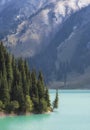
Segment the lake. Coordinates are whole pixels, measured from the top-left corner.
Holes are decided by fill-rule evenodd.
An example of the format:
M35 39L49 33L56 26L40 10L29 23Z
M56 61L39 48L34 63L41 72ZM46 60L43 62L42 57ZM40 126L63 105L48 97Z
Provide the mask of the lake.
M0 118L0 130L90 130L90 91L88 90L62 90L60 91L59 92L59 108L52 113L39 115L24 116L12 117L6 117ZM51 90L50 92L51 96L52 101L53 100L55 96L55 91Z

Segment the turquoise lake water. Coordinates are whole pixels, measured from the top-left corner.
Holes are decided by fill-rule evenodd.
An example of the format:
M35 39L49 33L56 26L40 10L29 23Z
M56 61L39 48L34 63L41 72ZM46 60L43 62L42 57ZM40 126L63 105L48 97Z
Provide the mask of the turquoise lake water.
M77 90L64 90L62 91L63 90L59 91L59 108L52 113L48 114L38 115L27 116L11 117L6 117L0 118L0 130L90 130L90 91L86 90L81 91L79 90L75 91ZM54 91L50 91L51 95L51 99L53 100L55 96L55 92Z

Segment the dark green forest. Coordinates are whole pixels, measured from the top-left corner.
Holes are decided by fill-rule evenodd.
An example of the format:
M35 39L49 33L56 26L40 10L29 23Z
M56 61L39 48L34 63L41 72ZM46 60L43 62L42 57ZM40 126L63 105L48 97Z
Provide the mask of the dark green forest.
M35 69L34 68L31 72L30 70L26 61L27 60L25 60L21 58L16 59L13 55L11 55L3 45L2 41L0 44L0 111L2 111L6 113L12 113L23 114L28 112L33 113L41 113L45 112L50 111L52 110L51 105L49 93L48 88L45 86L44 79L42 72L40 72L37 74ZM57 104L57 100L56 98L56 102ZM55 103L54 106L55 108Z

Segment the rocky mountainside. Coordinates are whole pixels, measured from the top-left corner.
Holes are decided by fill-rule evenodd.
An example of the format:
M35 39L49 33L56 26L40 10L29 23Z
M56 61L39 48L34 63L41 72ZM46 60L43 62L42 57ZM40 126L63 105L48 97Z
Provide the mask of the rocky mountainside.
M19 0L21 1L15 0L7 0L9 1L2 0L1 4L0 5L0 39L4 41L4 43L12 53L16 56L22 56L26 58L30 64L31 67L34 66L39 70L41 69L43 71L46 78L46 81L51 81L51 84L53 81L54 86L61 87L65 86L65 88L69 86L70 88L83 87L87 84L87 88L89 88L90 80L89 81L90 73L90 0L25 0Z
M32 59L33 66L34 64L39 70L41 67L49 81L54 81L57 83L56 81L63 81L60 83L60 82L56 85L59 87L59 86L63 86L63 82L67 82L68 79L68 86L72 87L73 85L76 89L76 87L78 83L79 87L85 87L85 84L90 84L90 61L90 6L88 6L70 16L63 24L63 25L56 34L55 36L49 45L44 52L41 53L33 58ZM71 84L72 86L69 85ZM87 88L89 87L88 85Z
M62 25L67 19L69 17L75 12L86 6L90 4L90 0L84 0L86 1L80 0L19 0L2 0L0 6L1 7L0 12L0 39L3 39L4 43L8 44L7 45L10 49L13 54L17 56L30 57L34 56L35 55L46 48L51 41Z

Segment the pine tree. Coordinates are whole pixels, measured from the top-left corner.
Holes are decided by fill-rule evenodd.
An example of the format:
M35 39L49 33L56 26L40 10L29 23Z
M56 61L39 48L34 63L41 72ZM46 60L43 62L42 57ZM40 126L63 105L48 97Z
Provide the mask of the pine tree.
M38 90L38 94L40 99L43 98L44 98L45 90L44 81L43 76L41 72L39 72L38 80L37 84Z
M33 110L33 103L30 97L31 96L26 95L25 105L25 109L27 110L24 111L28 112L32 112Z
M6 64L7 76L8 84L10 92L11 90L12 83L13 79L13 75L12 64L12 56L9 54L7 54L6 59Z
M11 101L11 102L7 104L6 109L8 113L15 112L17 112L19 108L19 104L18 101Z
M24 62L21 57L18 61L18 66L19 70L21 73L22 79L22 83L24 95L29 95L29 86L28 86L26 77L25 68Z
M39 101L39 113L41 113L47 111L49 106L50 106L49 101L48 92L47 88L45 92L45 88L44 81L43 77L42 72L39 72L38 80L37 85L38 89Z
M56 90L56 95L55 99L53 103L53 109L58 108L58 99L59 101L58 96L58 90Z
M19 72L18 67L15 67L14 74L14 78L13 85L11 93L12 100L14 100L18 101L20 105L20 109L24 111L24 107L25 101L23 90L22 85L21 73Z
M39 102L39 113L47 112L48 110L47 103L44 98L41 98Z
M14 58L14 56L10 55L7 51L5 47L4 48L2 41L0 44L0 110L3 109L7 112L19 112L23 113L30 112L40 113L45 112L50 108L50 104L49 93L47 88L45 88L44 79L42 73L43 72L39 72L38 79L37 77L35 69L34 71L33 69L31 73L28 67L27 62L21 58L17 59Z
M4 107L4 105L2 101L0 99L0 111L2 111Z
M31 73L31 81L30 94L32 100L34 105L34 108L33 109L35 113L38 113L39 103L38 90L37 86L37 82L36 71L33 69Z
M10 96L8 86L7 80L2 77L1 80L0 93L0 100L3 101L3 102L6 106L8 104L10 100Z
M47 103L47 106L50 107L51 106L50 102L49 91L48 93L48 88L46 88L45 93L45 99Z
M37 84L36 71L34 70L32 70L31 76L31 80L32 84L31 82L31 88L30 93L31 97L38 98L38 91Z
M40 80L38 80L37 85L38 89L38 93L39 99L44 98L44 92L42 84Z
M27 63L25 59L24 64L25 71L27 84L28 88L27 86L28 91L27 89L28 93L29 94L30 94L31 82L31 74Z
M1 69L0 72L0 79L1 77L0 83L1 81L0 86L1 84L0 89L0 97L1 101L3 101L5 105L9 102L10 98L8 86L7 78L7 74L5 62L4 51L5 51L2 44L0 45L0 49L2 49L0 53L0 59L1 57L0 62L0 66L1 64L0 69Z

